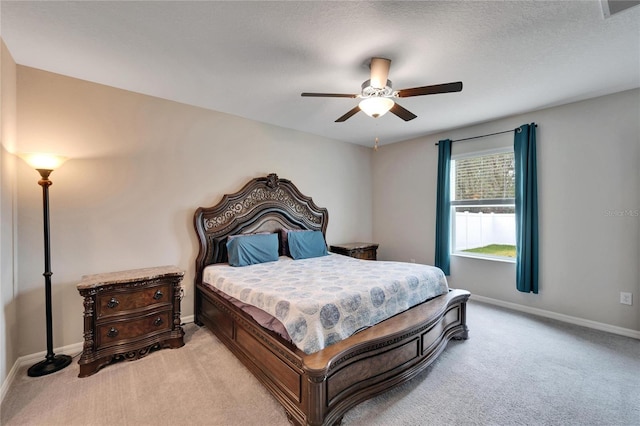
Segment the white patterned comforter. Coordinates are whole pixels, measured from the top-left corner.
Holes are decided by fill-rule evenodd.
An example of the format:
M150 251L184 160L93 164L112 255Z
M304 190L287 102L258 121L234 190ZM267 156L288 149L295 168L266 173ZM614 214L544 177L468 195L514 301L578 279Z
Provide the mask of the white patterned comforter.
M227 264L208 265L204 270L203 281L215 288L241 301L254 306L272 315L282 322L295 345L307 354L318 351L351 335L360 330L378 323L433 297L446 293L448 289L446 278L439 268L420 264L361 260L335 254L309 259L295 260L283 256L277 261L242 267L232 267Z

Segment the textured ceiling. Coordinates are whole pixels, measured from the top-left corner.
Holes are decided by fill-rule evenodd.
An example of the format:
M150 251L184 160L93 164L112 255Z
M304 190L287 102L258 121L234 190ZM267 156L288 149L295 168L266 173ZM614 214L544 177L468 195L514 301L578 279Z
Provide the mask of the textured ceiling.
M375 137L385 144L533 110L640 87L640 7L634 7L604 19L600 1L511 1L340 2L206 1L116 2L0 1L0 34L18 64L245 117L334 139L371 146ZM400 99L399 103L419 116L408 123L391 114L374 120L361 112L342 124L333 121L357 104L357 99L301 98L300 92L359 93L361 83L369 77L367 62L373 55L392 59L390 77L396 89L458 81L464 81L463 92Z

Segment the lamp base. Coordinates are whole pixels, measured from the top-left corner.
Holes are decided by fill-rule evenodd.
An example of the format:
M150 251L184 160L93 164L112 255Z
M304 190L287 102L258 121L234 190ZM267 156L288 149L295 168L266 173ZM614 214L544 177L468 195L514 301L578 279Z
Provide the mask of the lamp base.
M28 376L33 377L38 377L50 374L61 370L71 364L72 359L71 356L65 355L56 355L51 359L45 359L45 360L35 364L28 369Z

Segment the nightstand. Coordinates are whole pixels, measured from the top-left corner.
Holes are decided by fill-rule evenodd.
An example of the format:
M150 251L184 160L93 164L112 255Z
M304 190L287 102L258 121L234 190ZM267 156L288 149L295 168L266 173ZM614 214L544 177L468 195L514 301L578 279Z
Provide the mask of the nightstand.
M348 243L330 246L330 251L335 253L344 255L360 259L369 260L376 260L377 256L377 249L379 245L375 243L355 242L357 243Z
M169 347L174 349L184 345L180 316L180 283L185 272L173 266L165 266L85 276L77 286L78 291L84 299L84 342L82 354L78 362L80 366L79 377L86 377L95 373L106 364L118 360L135 360L147 355L151 350Z

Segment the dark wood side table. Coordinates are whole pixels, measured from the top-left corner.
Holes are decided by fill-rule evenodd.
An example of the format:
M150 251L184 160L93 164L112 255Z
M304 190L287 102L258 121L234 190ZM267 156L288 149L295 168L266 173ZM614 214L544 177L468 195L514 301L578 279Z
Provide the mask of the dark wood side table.
M113 361L122 359L135 360L147 355L151 350L169 347L176 348L184 345L184 332L181 326L180 313L181 281L185 272L173 266L165 266L85 276L77 286L78 291L84 299L84 342L82 354L78 362L80 366L79 377L87 377L97 372L100 368Z
M379 245L375 243L357 242L354 243L349 243L334 245L330 245L330 251L335 253L344 255L360 259L369 260L377 260L377 249Z

